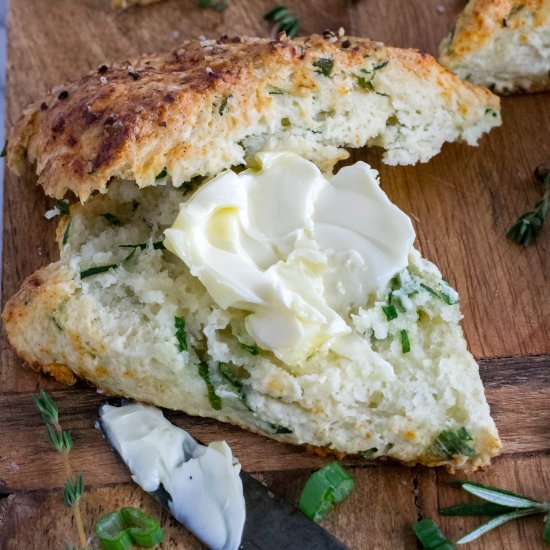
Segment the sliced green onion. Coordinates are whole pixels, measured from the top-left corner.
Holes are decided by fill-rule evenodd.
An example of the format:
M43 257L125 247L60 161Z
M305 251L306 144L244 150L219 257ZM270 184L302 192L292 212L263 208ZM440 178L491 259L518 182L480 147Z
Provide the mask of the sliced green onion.
M390 305L388 306L383 306L382 308L385 314L388 321L390 321L398 317L398 313L394 305Z
M176 316L175 319L176 337L178 341L178 349L180 352L187 351L186 331L185 318Z
M402 353L406 353L410 352L411 346L410 348L410 343L407 330L405 329L404 329L400 331L400 335L402 348Z
M470 443L473 439L464 426L456 430L445 430L440 433L431 445L429 452L435 456L439 456L450 459L456 455L463 455L472 458L475 454L475 450Z
M317 522L322 520L330 511L335 503L341 502L350 494L354 487L354 481L344 468L335 461L325 466L310 476L300 496L299 503L300 510L308 517Z
M213 409L217 410L221 410L222 407L221 398L216 394L214 386L211 381L208 366L206 363L202 362L198 365L198 372L201 377L204 381L206 385L207 389L207 393L209 401Z
M134 248L131 253L122 260L122 262L115 264L111 264L100 266L96 266L80 272L80 277L81 279L89 277L95 275L100 274L119 267L130 260L134 255L137 247L132 247Z
M331 58L320 58L314 62L313 66L317 67L316 73L322 75L326 77L330 77L331 76L334 64L334 60Z
M429 292L429 293L438 298L440 298L440 295L432 288L424 283L420 283L420 286Z
M106 515L101 518L96 525L95 530L101 545L104 550L127 550L134 544L141 547L151 548L162 542L164 538L164 534L157 520L151 516L135 508L128 507Z
M412 528L416 536L426 550L454 550L455 546L445 537L435 522L430 518L426 518L413 524Z

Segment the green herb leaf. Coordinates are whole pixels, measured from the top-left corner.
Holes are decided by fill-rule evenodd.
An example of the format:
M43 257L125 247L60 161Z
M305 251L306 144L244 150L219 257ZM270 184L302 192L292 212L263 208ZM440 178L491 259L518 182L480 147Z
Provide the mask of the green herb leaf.
M119 247L124 248L134 248L134 249L138 248L142 250L146 249L148 247L149 243L138 243L140 244L120 245L119 246ZM163 243L163 241L157 241L152 243L152 246L154 250L166 250L166 248Z
M312 64L317 68L316 73L321 74L326 77L330 77L331 76L334 64L334 60L331 58L320 58Z
M99 274L104 273L112 269L114 269L120 266L120 264L107 264L109 265L98 266L92 267L80 272L80 278L82 279Z
M394 305L391 305L387 306L383 306L382 308L385 314L388 321L390 321L398 317L398 314L396 309Z
M187 351L186 331L185 318L176 316L175 319L176 336L178 343L178 349L180 352Z
M400 331L400 335L402 348L402 353L406 353L410 352L411 346L410 348L410 343L407 330L404 329Z
M239 344L240 348L255 356L259 354L259 352L258 348L254 345L249 345L239 342Z
M62 326L60 324L54 314L53 316L52 314L51 319L52 321L56 327L60 332L63 332L64 330Z
M534 206L531 210L523 213L509 229L506 234L508 238L524 246L528 246L541 232L546 218L550 209L550 170L547 166L541 165L535 171L535 177L539 182L543 184L544 192L542 198Z
M120 219L116 216L110 213L104 213L102 215L110 225L115 226L119 226L122 224L121 223Z
M155 176L155 180L162 179L166 177L168 175L167 170L165 167L160 173Z
M329 513L332 508L334 503L342 502L350 494L354 487L354 481L344 468L336 462L328 464L310 476L305 485L299 499L299 508L306 516L317 522L321 520Z
M62 239L62 245L66 245L68 241L70 228L72 220L69 220L65 228Z
M57 201L56 205L61 214L66 215L70 215L70 207L68 203L64 201Z
M219 107L218 112L220 116L223 116L227 106L229 98L233 97L230 95L226 95L228 96L224 96Z
M550 544L550 513L549 511L546 517L545 524L545 525L543 533L543 539L545 543Z
M198 372L201 377L205 382L207 389L208 398L211 405L213 409L217 410L221 410L222 407L221 398L216 394L215 389L211 381L208 366L206 363L202 362L198 366Z
M412 529L418 539L426 550L453 550L455 547L443 534L435 522L430 518L426 518L413 524Z
M457 544L465 544L471 542L491 530L503 524L516 519L541 512L541 509L529 508L523 508L519 510L515 510L492 519L458 540L457 539Z
M450 459L457 455L463 455L469 457L475 456L475 450L470 443L473 439L467 430L463 426L457 430L446 430L442 431L432 444L428 452L435 456Z
M543 505L537 501L513 492L480 484L462 481L455 481L450 484L459 486L464 490L488 502L511 508L530 508Z
M33 402L38 411L41 413L43 420L46 424L54 424L58 423L58 409L56 404L50 396L41 388L40 393L32 395Z
M67 508L71 507L79 501L82 495L84 489L83 478L79 473L74 483L69 479L66 482L64 489L63 495L64 499L64 503Z
M278 33L283 31L289 38L293 38L297 34L299 27L299 18L289 9L283 6L275 6L264 15L264 19L269 22L275 23L274 32Z
M367 80L364 76L358 76L356 77L358 85L362 88L368 89L370 91L375 91L374 85L373 85L371 80Z
M483 503L470 503L460 504L440 509L439 512L441 516L480 516L487 515L492 516L501 514L510 511L509 507L487 502Z

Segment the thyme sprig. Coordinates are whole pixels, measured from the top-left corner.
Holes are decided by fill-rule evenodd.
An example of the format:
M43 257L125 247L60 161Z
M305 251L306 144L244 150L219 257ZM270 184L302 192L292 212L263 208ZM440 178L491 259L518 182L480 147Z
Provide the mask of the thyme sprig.
M47 428L49 441L52 447L61 454L63 464L67 479L64 487L63 496L65 506L72 509L76 524L81 547L83 548L87 547L87 541L85 533L79 505L84 488L83 478L81 474L74 476L71 467L69 459L69 455L73 447L73 440L70 432L63 430L60 425L59 421L58 408L54 400L42 389L38 394L33 394L32 398L35 406L40 413Z
M491 530L509 521L536 514L547 514L543 536L544 543L550 544L550 502L541 502L517 493L480 484L466 481L452 481L451 485L456 486L485 501L457 505L438 510L442 516L492 516L494 517L453 543L444 536L433 519L426 518L412 525L412 529L426 550L454 550L456 546L469 543Z
M264 20L273 24L271 35L274 36L283 31L289 38L293 38L297 33L299 28L300 20L291 10L284 6L278 5L268 11L264 16Z
M506 236L510 239L524 246L528 246L541 232L547 215L550 209L550 165L541 165L535 170L534 174L537 181L543 185L543 193L542 197L534 206L531 210L524 212L508 230Z

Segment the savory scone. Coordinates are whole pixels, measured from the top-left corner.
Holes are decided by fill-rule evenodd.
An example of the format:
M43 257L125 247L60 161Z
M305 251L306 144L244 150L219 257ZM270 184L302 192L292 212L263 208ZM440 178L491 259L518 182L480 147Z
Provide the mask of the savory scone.
M57 229L61 259L31 275L6 306L3 317L10 342L24 361L68 384L82 377L108 393L230 422L285 442L325 447L340 452L471 470L488 463L501 446L475 363L462 334L457 293L413 247L415 235L410 219L392 204L379 187L376 172L363 162L342 168L335 176L328 173L336 161L347 156L341 145L382 144L389 162L413 162L430 158L444 141L461 137L472 142L499 121L498 100L487 91L462 82L424 56L349 37L333 41L315 37L295 42L252 39L225 42L188 43L173 53L100 70L31 108L10 136L7 163L18 170L34 170L47 193L59 197L69 188L86 203L72 206Z
M326 172L349 154L341 147L381 146L388 164L411 164L430 160L446 141L464 140L473 146L482 134L501 124L499 99L488 91L461 81L437 64L431 56L353 37L329 38L314 36L302 39L273 41L256 38L233 38L187 42L169 53L149 56L99 68L78 81L57 89L44 100L31 105L8 138L8 162L11 169L20 174L30 163L47 194L60 199L68 189L84 200L95 190L103 191L111 178L134 180L142 187L155 184L156 176L165 169L176 187L198 175L207 176L243 162L260 150L291 150L315 162Z
M449 36L442 41L440 48L440 63L454 72L462 79L487 87L499 93L536 92L550 89L550 0L470 0L464 10L459 16L455 26Z

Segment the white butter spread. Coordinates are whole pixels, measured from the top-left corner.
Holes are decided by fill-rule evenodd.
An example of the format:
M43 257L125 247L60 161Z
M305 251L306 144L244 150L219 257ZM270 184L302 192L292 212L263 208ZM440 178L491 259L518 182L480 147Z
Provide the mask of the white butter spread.
M256 156L262 168L240 172L226 171L206 183L181 205L179 214L172 227L165 231L165 246L184 261L193 275L199 278L218 305L223 308L237 308L246 312L245 327L258 346L271 351L287 364L299 363L324 346L336 353L353 358L371 356L370 347L352 331L349 321L351 311L366 304L369 294L384 287L395 274L405 268L415 235L410 219L391 202L379 187L377 172L362 162L343 168L329 181L314 164L292 153L263 153Z
M225 441L213 442L207 447L198 443L185 431L171 424L157 408L136 403L117 407L103 405L100 410L102 428L106 436L132 472L132 479L147 492L154 492L162 485L172 498L168 504L172 515L192 532L212 550L237 550L240 544L245 520L245 504L240 476L240 464L234 459L230 448Z

